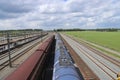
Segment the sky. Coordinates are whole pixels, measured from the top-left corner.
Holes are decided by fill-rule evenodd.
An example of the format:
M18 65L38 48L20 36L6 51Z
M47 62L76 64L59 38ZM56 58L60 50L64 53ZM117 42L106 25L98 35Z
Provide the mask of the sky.
M42 29L47 30L63 28L64 29L74 28L87 29L106 28L120 28L120 0L0 0L0 30L17 29Z

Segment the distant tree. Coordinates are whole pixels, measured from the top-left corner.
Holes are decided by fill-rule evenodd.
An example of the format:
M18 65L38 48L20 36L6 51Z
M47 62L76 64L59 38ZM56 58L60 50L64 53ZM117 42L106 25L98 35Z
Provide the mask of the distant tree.
M114 32L118 31L118 29L112 28L108 28L104 29L96 29L96 31L108 32Z
M75 29L58 29L55 31L85 31L85 29L73 28Z

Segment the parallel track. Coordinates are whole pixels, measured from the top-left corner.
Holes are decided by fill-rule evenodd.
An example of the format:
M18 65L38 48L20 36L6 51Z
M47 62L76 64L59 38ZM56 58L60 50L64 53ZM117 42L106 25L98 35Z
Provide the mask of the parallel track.
M117 73L104 64L104 63L92 56L87 52L85 50L83 50L78 47L78 48L81 52L84 53L90 60L93 61L100 69L103 70L108 76L112 78L112 80L115 80L115 78L111 75L105 69L107 69L113 73L117 75ZM102 65L100 66L100 65ZM103 68L103 67L105 67ZM106 68L104 69L104 68Z
M101 72L102 73L106 75L107 76L99 76L98 74L96 75L100 77L100 79L106 79L104 78L108 79L109 78L111 80L115 80L116 78L116 76L120 69L120 62L106 55L105 55L102 53L98 51L83 44L81 44L71 39L71 42L71 43L75 50L76 48L76 51L79 51L77 53L81 56L82 55L86 57L86 59L90 60L91 61L89 62L85 61L88 63L92 62L90 63L92 63L96 65L97 68L95 69L99 69ZM67 40L71 38L66 37L68 38L66 38ZM91 65L92 66L94 65L91 64ZM90 64L88 65L89 67Z
M96 49L90 45L82 41L80 41L80 42L74 39L72 40L77 41L75 42L79 43L84 46L88 49L102 57L106 59L111 62L120 67L120 60L116 60L115 58L112 58L108 55L102 53L104 52L99 51L101 50ZM70 38L71 38L71 37L70 36Z
M21 50L24 49L26 46L29 46L29 47L24 50L20 52L18 54L14 56L11 59L12 62L13 62L18 59L19 57L23 56L25 53L29 52L34 47L39 44L38 43L40 43L41 42L41 39L39 39L39 41L37 41L36 43L32 44L32 42L30 44L27 44L26 46L23 47L21 47ZM5 67L9 65L9 60L4 61L2 64L0 64L0 70L4 69ZM0 57L0 60L4 59L4 58L8 57L8 54L5 54L2 57ZM15 51L14 50L12 51L13 53L12 54L14 54L14 52L16 52L17 50L20 51L20 50L17 49L15 49ZM30 47L29 45L31 45Z
M76 55L78 54L74 51L76 50L73 50L71 46L64 40L66 39L63 39L65 45L69 51L71 55L75 62L75 63L79 69L83 76L85 80L100 80L94 73L87 65L79 56L80 55Z
M13 54L18 51L26 47L20 47L22 48L18 48L10 51L11 54ZM0 60L4 59L4 58L8 57L8 53L8 52L1 55L0 56ZM27 46L27 45L26 44L26 46Z

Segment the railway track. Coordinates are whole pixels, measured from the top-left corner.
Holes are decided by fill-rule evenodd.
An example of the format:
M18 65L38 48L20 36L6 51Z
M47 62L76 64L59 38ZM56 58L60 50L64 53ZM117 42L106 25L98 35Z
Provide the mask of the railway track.
M63 37L63 40L65 45L69 51L71 55L75 62L75 63L79 69L82 74L84 78L84 80L100 80L96 75L88 66L79 56L75 51L74 49L73 51L73 49L67 42Z
M116 79L116 75L120 70L120 63L119 61L115 61L115 60L105 55L102 54L104 53L101 53L96 50L89 48L89 47L79 43L71 39L70 38L63 35L61 36L63 36L66 41L67 39L67 41L76 52L84 61L91 69L100 79L101 80L114 80Z
M13 50L12 49L11 58L12 63L13 62L23 55L28 52L34 47L41 42L41 39L37 39L39 40L35 40L33 44L33 42L29 42L31 43L24 45L26 46ZM4 69L5 67L9 65L8 54L5 54L1 56L0 59L1 60L0 63L0 70ZM45 36L44 39L46 38Z
M81 52L84 53L85 56L87 56L91 61L94 62L100 69L104 71L109 77L113 78L111 80L115 80L115 77L118 74L110 68L110 67L106 66L105 64L91 55L89 55L89 53L87 53L85 50L83 50L78 47L78 48ZM105 70L105 69L107 69ZM107 70L107 71L106 71ZM110 72L110 73L109 73ZM113 77L114 76L114 77Z
M8 57L8 52L0 55L0 60L4 59L4 58ZM10 51L11 54L13 54L18 51L24 48L25 47L20 47L22 48L18 48Z
M103 52L97 49L85 42L81 41L80 42L75 39L72 40L74 40L78 43L79 43L83 45L87 47L86 48L92 51L93 52L94 52L100 56L105 58L109 61L113 63L118 66L120 66L120 60L114 59L116 58L111 58L111 56L104 54L103 53ZM69 37L71 38L70 35Z
M106 56L106 54L104 54L98 50L94 49L95 48L88 46L90 45L86 45L87 47L85 48L87 48L93 52L94 52L100 56L104 58L118 66L120 66L120 61L110 57L111 56ZM85 45L84 43L83 45Z
M53 43L54 45L54 37L53 35L51 36L47 39L39 46L37 48L30 57L23 62L15 71L6 77L5 78L4 80L15 80L13 79L18 80L44 80L44 73L45 75L44 71L46 71L45 69L47 61L45 60L48 60L49 56L51 53L53 47L54 47Z

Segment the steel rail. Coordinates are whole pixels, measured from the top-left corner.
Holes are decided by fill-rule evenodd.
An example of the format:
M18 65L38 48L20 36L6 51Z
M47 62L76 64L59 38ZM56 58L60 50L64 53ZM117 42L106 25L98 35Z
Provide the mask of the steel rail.
M40 43L40 39L39 41L26 49L13 57L12 57L11 61L13 62L19 58L20 57L27 52L28 52L34 47L39 44L37 43ZM1 64L0 65L0 70L4 69L5 67L9 65L8 59L7 61L6 61ZM31 45L31 43L27 45L25 46ZM6 57L8 57L7 55ZM22 48L23 50L23 47ZM24 48L25 48L25 47L24 46ZM19 51L20 51L20 50L19 49ZM2 57L2 59L3 59L3 58Z

